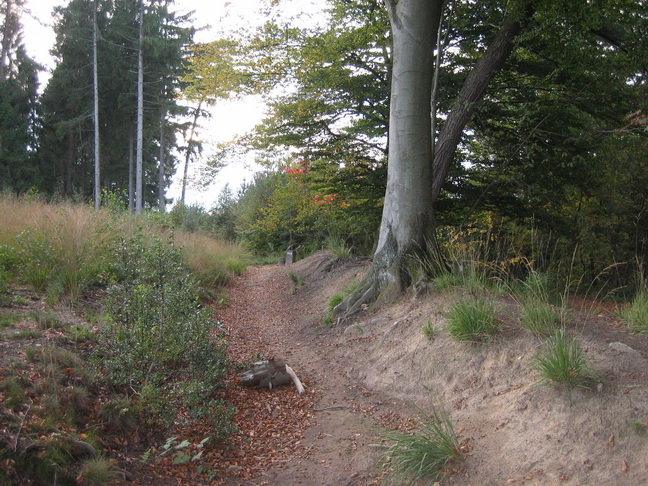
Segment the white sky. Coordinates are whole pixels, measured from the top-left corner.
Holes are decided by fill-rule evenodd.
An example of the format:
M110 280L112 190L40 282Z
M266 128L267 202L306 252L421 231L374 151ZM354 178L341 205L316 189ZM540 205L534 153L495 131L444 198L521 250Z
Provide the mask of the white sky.
M218 103L212 110L212 119L205 123L200 137L204 146L203 157L208 157L212 152L210 146L216 143L230 140L238 134L242 134L248 131L261 120L264 107L260 97L251 97L236 101L226 101ZM257 25L259 19L258 12L262 2L258 0L175 0L174 10L179 13L194 11L194 26L198 28L216 26L223 29ZM27 8L31 10L32 17L27 16L22 19L25 33L25 44L31 57L51 70L52 62L49 53L55 41L52 12L55 6L67 5L69 0L27 0ZM234 191L246 180L250 180L255 171L253 161L249 160L235 163L221 170L215 183L203 191L191 186L187 188L186 204L202 204L205 209L210 209L225 184L229 183ZM288 0L288 5L292 4L294 11L322 12L322 0ZM183 167L178 167L174 183L166 195L177 200L180 195L180 175ZM195 40L201 42L212 40L216 37L213 28L207 28L197 33ZM43 73L40 79L42 84L46 83L48 75ZM194 169L201 161L192 161Z

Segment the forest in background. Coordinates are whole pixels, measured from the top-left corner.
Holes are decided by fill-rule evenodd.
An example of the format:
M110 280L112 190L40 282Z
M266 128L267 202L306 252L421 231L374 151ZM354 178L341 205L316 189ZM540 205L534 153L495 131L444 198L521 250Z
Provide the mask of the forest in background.
M275 255L291 248L306 254L326 244L344 247L357 254L370 255L376 239L386 185L392 51L389 21L383 5L376 0L329 1L323 27L308 27L278 14L272 3L264 4L265 25L202 44L194 43L191 16L176 15L173 1L73 1L55 11L56 65L42 95L37 95L36 74L40 68L28 57L22 43L22 0L3 0L0 186L17 194L41 194L50 199L91 200L94 187L93 16L96 12L100 183L104 198L132 208L138 191L135 186L138 53L143 55L143 206L165 212L169 202L164 195L173 174L199 158L202 144L193 135L206 107L222 98L261 92L269 102L266 117L253 131L221 146L216 156L206 162L200 184L208 185L223 164L233 164L250 154L268 168L239 189L226 188L213 208L174 206L173 211L181 226L240 241L258 254ZM646 102L647 17L641 2L621 0L570 5L548 0L535 3L507 61L498 69L467 125L434 212L440 241L447 241L453 233L487 233L500 242L498 259L513 263L521 258L558 266L594 282L613 265L611 287L630 285L637 264L646 258L646 197L648 192ZM527 2L453 2L445 3L436 53L434 132L439 133L468 74L491 43L507 15L522 12Z

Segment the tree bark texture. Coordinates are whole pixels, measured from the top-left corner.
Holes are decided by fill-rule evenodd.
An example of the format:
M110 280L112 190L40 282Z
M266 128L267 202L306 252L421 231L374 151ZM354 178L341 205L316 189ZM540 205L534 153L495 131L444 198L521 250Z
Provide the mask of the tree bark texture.
M512 52L515 38L522 30L522 23L517 19L507 16L495 38L470 72L434 144L431 131L431 99L434 64L434 53L443 6L443 0L384 0L390 19L393 37L393 65L391 95L387 186L378 243L371 271L361 284L335 310L344 319L354 314L366 303L388 301L395 297L411 284L406 258L413 253L425 253L427 257L435 258L438 253L435 237L433 204L438 198L452 163L464 129L484 95L490 81Z
M443 0L385 0L385 5L389 13L393 40L393 61L391 87L387 185L378 242L370 275L335 311L353 314L364 302L391 299L409 285L408 274L403 265L403 259L409 254L425 247L434 230L431 193L432 173L432 145L430 108L434 62L434 53L443 4Z

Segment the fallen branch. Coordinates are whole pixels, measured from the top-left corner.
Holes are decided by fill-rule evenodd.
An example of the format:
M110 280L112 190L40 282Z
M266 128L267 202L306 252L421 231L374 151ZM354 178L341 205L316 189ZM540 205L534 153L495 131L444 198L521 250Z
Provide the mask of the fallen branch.
M291 378L299 394L302 395L306 392L300 380L292 368L286 364L285 367L286 372Z
M278 386L290 383L292 381L300 395L305 393L304 387L297 375L291 367L286 364L284 360L272 358L268 360L252 363L249 370L239 375L239 380L243 385L250 386L255 386L259 388L267 388L272 389Z

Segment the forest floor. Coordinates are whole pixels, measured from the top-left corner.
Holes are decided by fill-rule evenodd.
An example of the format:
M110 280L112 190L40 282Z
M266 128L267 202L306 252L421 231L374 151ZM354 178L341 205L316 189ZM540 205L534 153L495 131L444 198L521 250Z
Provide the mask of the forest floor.
M131 484L160 485L340 486L394 484L382 462L390 444L384 432L415 430L420 411L445 410L455 427L463 452L441 483L451 485L544 485L563 484L648 485L648 337L627 332L604 307L582 302L571 309L569 331L577 336L601 382L595 389L564 390L538 385L539 377L533 368L533 358L543 344L519 324L515 302L507 297L499 298L497 316L503 328L494 341L483 344L467 344L451 339L444 324L448 308L463 290L444 291L432 290L417 296L410 293L391 305L366 309L351 322L329 328L322 324L329 298L366 273L370 263L365 260L338 260L328 253L319 253L293 264L252 267L227 288L227 305L214 308L227 340L230 357L237 366L221 396L236 407L234 422L238 430L223 445L209 448L199 461L173 466L171 456L154 455L148 465L141 464L142 447L132 443L120 451L118 438L109 451L131 475ZM281 357L293 368L307 388L301 397L292 385L271 390L242 387L236 374L261 357ZM175 430L173 434L195 446L208 432L201 426ZM428 322L436 329L431 339L420 330ZM5 346L2 353L17 353Z

